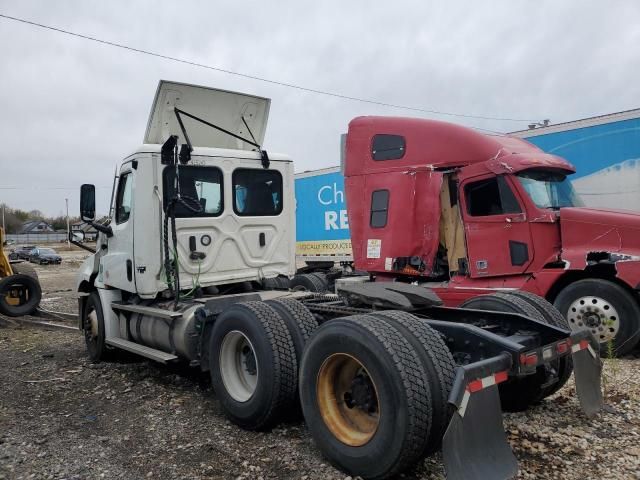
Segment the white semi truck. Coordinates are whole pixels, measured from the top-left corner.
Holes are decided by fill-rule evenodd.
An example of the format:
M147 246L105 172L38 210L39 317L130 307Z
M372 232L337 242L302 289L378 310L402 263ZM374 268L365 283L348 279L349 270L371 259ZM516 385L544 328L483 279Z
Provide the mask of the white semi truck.
M295 271L295 213L293 165L288 156L269 154L262 148L270 101L260 97L164 81L158 86L143 145L121 162L114 184L109 222L95 222L95 187L81 186L81 217L99 231L97 246L78 271L79 322L91 361L101 361L122 349L162 363L183 362L210 372L212 385L226 415L244 429L266 429L300 406L311 434L326 458L349 474L375 479L391 477L441 447L448 478L510 478L518 468L503 431L501 409L524 409L560 388L574 371L581 404L590 416L601 407L599 345L588 331L569 332L548 303L538 297L503 293L493 298L503 311L484 311L447 308L426 288L400 283L342 282L336 295L261 289L267 279L291 277Z

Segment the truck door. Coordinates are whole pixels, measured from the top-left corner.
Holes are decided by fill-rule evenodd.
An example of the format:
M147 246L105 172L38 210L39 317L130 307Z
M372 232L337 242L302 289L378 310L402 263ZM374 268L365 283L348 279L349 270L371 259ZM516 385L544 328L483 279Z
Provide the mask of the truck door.
M131 292L136 292L135 284L133 259L134 221L134 194L135 172L131 163L127 162L121 168L114 198L114 210L112 220L110 224L114 235L108 239L108 253L101 258L99 274L102 278L103 283L108 286Z
M463 216L470 275L472 278L497 276L523 273L531 262L533 257L533 248L529 226L523 206L510 184L508 177L491 175L482 177L476 177L465 180L461 185Z

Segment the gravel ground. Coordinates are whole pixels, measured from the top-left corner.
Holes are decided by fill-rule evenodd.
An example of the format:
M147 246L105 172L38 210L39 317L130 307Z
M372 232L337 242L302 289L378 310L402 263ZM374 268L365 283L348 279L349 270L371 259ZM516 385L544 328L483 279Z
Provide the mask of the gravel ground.
M259 433L243 431L224 418L206 375L183 366L162 366L121 352L113 362L93 365L86 360L82 336L73 332L50 331L25 327L0 318L0 480L33 478L40 479L158 478L167 479L348 479L320 456L302 421L293 419L270 432ZM605 361L606 410L592 421L581 414L572 382L551 398L527 412L503 416L509 439L520 464L519 478L610 479L640 479L640 380L637 371L640 359L628 358ZM72 288L75 271L84 256L83 252L63 252L65 259L62 266L37 266L44 292L43 309L75 312L76 302ZM402 477L409 479L429 479L444 478L439 456L424 461Z
M114 362L92 365L87 361L81 336L74 333L10 326L0 329L0 479L164 478L168 479L229 478L345 479L345 475L330 467L317 451L302 422L293 420L267 433L245 432L224 419L206 376L186 367L165 367L121 353ZM636 373L638 359L606 361L605 372L608 382L607 411L589 422L581 413L571 384L539 406L525 413L505 415L505 426L521 468L519 478L555 478L578 479L593 478L640 479L640 382ZM437 457L425 460L404 478L442 478L443 470Z

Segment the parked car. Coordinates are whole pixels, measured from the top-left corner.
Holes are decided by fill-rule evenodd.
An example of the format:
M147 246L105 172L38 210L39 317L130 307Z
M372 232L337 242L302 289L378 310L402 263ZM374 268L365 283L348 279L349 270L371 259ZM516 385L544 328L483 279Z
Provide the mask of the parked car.
M31 251L29 258L29 261L35 263L42 264L60 264L62 260L61 256L56 253L53 249L49 248L36 248Z
M15 249L11 249L9 254L8 255L8 259L11 261L19 260L18 254L17 253Z
M33 250L37 248L36 247L35 245L26 245L24 246L20 246L15 249L15 253L17 254L17 258L19 259L28 260L30 259L30 255Z

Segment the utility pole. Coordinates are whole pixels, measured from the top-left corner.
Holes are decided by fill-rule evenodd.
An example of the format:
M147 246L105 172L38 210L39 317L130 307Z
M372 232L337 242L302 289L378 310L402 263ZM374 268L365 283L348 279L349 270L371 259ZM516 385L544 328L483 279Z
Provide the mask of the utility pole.
M68 202L68 198L65 198L66 206L66 212L67 232L67 240L68 248L70 251L70 228L69 217Z
M2 228L4 233L6 234L5 221L5 209L6 207L4 203L2 205Z

